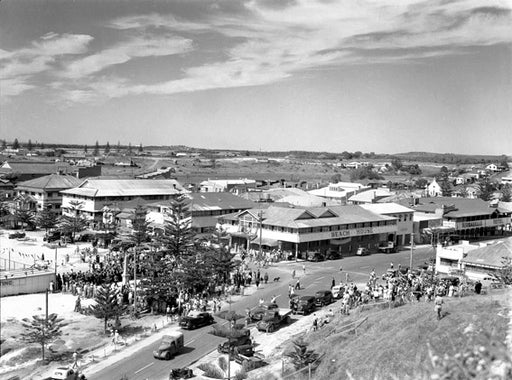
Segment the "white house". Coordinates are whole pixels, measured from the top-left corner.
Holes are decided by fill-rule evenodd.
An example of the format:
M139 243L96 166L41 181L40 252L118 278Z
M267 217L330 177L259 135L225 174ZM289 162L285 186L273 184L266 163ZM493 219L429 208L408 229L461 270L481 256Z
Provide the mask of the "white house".
M484 168L489 171L496 172L500 171L497 165L492 163L488 165Z
M432 197L442 196L442 191L441 186L437 183L436 179L432 179L434 180L427 186L427 194Z

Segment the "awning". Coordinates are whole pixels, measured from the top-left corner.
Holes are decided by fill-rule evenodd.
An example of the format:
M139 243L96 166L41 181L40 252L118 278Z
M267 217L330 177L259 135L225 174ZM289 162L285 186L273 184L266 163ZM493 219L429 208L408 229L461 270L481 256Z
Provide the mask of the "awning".
M435 227L430 227L424 228L422 232L426 234L443 233L455 232L455 228L454 227L446 226L439 226Z
M240 237L248 239L249 237L249 235L247 233L243 232L231 232L230 235L236 237Z
M331 239L330 242L331 245L338 246L348 244L351 240L351 238L347 238L343 239Z
M264 246L272 247L276 247L279 245L278 240L266 238L262 238L261 241L261 245ZM252 244L260 245L260 241L259 237L258 237L251 241L251 245Z

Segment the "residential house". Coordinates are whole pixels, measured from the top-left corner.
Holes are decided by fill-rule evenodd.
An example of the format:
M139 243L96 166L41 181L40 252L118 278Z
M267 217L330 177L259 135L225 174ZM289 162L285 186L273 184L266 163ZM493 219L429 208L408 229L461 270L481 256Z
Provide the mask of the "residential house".
M341 204L345 204L348 202L348 198L357 193L361 191L366 190L370 188L360 183L342 182L336 183L331 183L326 187L318 189L308 191L309 194L337 201Z
M33 161L29 160L23 161L13 161L7 160L0 167L0 177L8 178L12 178L14 182L24 181L52 174L59 173L61 174L70 173L70 164L65 162L43 161Z
M386 189L378 188L377 189L373 189L359 192L359 193L353 195L348 199L349 203L354 204L360 204L377 203L380 199L394 195Z
M441 186L437 183L436 179L432 179L434 180L428 184L427 187L427 192L428 196L433 197L437 197L442 196L442 191Z
M201 182L199 186L199 192L230 192L233 188L242 186L245 188L256 188L256 181L252 179L235 179L213 180L209 179Z

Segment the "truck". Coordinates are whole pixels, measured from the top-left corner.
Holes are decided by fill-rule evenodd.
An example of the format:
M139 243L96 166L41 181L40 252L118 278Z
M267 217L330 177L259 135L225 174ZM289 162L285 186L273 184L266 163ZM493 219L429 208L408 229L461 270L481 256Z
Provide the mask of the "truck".
M167 335L164 335L161 340L160 345L157 350L153 350L153 356L158 359L162 359L169 360L173 358L184 346L184 336L182 332L175 331Z
M235 351L234 356L234 361L241 365L248 371L259 368L266 365L268 363L264 360L264 356L258 353L254 353L249 356Z
M289 324L291 320L291 316L292 312L291 309L281 309L279 310L268 310L263 317L262 320L257 323L256 326L259 331L272 332L278 329L281 324Z
M379 252L384 253L392 253L396 252L396 248L394 242L390 241L389 241L386 243L380 244L378 248Z

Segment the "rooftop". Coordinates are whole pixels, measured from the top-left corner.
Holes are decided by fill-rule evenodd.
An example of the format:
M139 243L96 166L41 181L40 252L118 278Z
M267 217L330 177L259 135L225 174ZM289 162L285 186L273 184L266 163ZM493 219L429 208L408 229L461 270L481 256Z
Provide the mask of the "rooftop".
M469 264L486 266L489 267L503 267L504 265L503 261L508 258L512 259L512 238L506 238L508 239L501 240L489 245L469 251L462 261Z
M413 209L406 207L396 203L380 203L376 204L365 204L359 205L369 211L379 214L384 214L405 213L413 213L414 211Z
M42 161L32 161L29 160L25 161L5 161L0 168L0 173L9 173L32 174L48 174L55 173L59 171L59 169L65 169L70 167L69 163L64 162Z
M224 210L232 210L249 209L254 207L254 202L237 196L228 192L207 192L205 193L191 193L187 195L191 200L190 207L191 211Z
M155 180L149 179L86 179L80 186L60 192L63 194L69 194L90 197L108 197L131 196L166 195L173 195L187 192L176 180L170 179L159 179Z
M76 187L80 185L83 181L83 179L79 179L75 177L70 175L51 174L49 175L25 181L18 183L17 188L28 188L48 190L57 189L66 189Z

